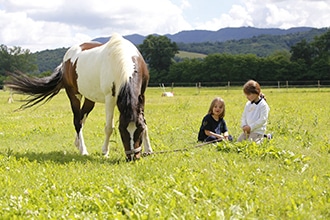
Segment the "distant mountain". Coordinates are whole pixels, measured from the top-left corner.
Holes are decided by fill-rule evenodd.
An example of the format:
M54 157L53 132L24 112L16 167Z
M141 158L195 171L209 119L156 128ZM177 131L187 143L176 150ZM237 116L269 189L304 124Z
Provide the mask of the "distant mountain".
M304 32L292 32L288 34L280 35L263 34L258 36L255 36L248 38L236 40L227 40L222 42L218 41L214 42L188 43L183 43L177 42L178 48L183 51L190 52L205 54L221 53L236 54L254 54L258 56L264 57L268 56L276 51L290 51L291 47L295 45L303 40L310 42L314 40L316 36L319 36L323 34L328 30L327 28L317 29L312 28L310 31Z
M230 40L237 40L246 39L254 37L257 37L261 35L283 35L292 34L300 32L308 32L314 28L308 27L300 27L287 29L271 28L265 28L243 27L237 28L224 28L217 31L197 30L186 31L182 31L172 35L170 34L165 34L171 41L179 43L191 43L214 42L222 42ZM144 38L146 37L138 34L134 34L130 35L123 36L129 40L133 43L137 45L143 43ZM92 40L98 41L104 43L108 41L110 36L108 37L96 38Z
M146 37L138 34L135 34L131 35L127 35L123 37L130 41L134 44L137 45L142 44L145 38ZM108 37L101 37L93 39L92 41L97 41L102 43L106 43L109 40L110 36Z
M265 57L277 51L289 51L292 45L294 45L304 39L308 42L312 41L317 36L321 35L330 29L326 28L320 28L320 29L304 27L298 28L292 28L287 30L279 29L263 29L248 27L244 27L240 28L226 28L215 31L204 31L200 30L190 31L183 31L173 35L165 35L173 41L177 43L180 51L191 52L206 55L216 53L241 54L254 54ZM37 59L36 63L39 68L39 72L52 71L61 62L65 52L69 48L60 48L53 50L46 50L35 53ZM145 36L134 34L125 36L124 37L137 45L143 43ZM95 38L94 41L105 42L109 41L109 37Z

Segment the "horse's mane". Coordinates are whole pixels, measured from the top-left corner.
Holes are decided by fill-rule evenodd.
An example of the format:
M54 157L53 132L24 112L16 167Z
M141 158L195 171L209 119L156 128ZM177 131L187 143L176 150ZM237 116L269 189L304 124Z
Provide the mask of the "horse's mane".
M134 89L131 84L133 82L130 82L126 83L122 86L118 95L117 104L119 110L123 117L130 120L131 121L136 121L137 117L137 113L136 109L138 106L138 95Z
M111 38L108 43L108 46L111 47L111 56L115 59L116 64L120 63L122 65L116 65L117 70L115 70L125 74L121 75L119 91L117 98L117 105L119 110L123 116L131 121L136 121L138 112L136 108L140 108L139 101L139 97L141 90L141 83L142 79L139 78L138 66L137 61L134 57L139 56L139 53L135 46L131 43L118 34L113 34Z

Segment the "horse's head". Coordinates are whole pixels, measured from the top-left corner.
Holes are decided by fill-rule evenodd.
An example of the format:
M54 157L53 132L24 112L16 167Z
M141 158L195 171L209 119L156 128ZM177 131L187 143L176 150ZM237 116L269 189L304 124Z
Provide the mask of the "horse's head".
M146 139L146 124L144 116L144 110L145 100L144 93L146 89L149 77L149 73L145 63L142 56L133 56L132 60L134 64L134 71L128 82L123 85L118 95L117 104L120 114L119 130L120 132L122 141L125 149L126 157L128 161L139 159L141 156L142 146L141 148L142 140Z
M121 113L119 128L121 136L121 137L125 150L126 157L127 161L130 161L140 159L142 150L142 146L141 145L144 138L146 127L145 119L144 118L143 113L138 113L137 118L133 120L131 120L128 118L123 118Z

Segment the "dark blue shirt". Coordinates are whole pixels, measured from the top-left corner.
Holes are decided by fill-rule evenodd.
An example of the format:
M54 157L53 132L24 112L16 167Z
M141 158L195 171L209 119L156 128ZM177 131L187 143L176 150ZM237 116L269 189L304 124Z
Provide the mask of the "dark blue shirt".
M203 141L208 137L205 133L205 130L208 130L218 134L221 134L228 131L226 123L224 119L222 118L217 121L213 118L211 114L208 114L203 118L202 123L199 132L198 137L198 141Z

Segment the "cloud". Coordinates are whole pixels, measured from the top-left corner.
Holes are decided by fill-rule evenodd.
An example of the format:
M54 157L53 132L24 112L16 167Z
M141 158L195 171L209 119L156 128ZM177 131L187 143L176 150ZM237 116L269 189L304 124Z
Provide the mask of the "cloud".
M33 43L38 45L30 50L50 49L67 46L80 42L90 40L96 37L111 35L114 31L123 35L136 33L145 35L153 33L164 34L171 33L175 33L182 30L192 29L192 27L183 17L183 12L181 8L173 4L168 0L154 1L144 0L136 1L130 0L120 1L94 0L92 4L90 1L73 0L69 1L17 0L2 0L0 3L0 23L2 28L0 34L0 42L10 46L15 45L23 46L23 48L29 48ZM187 7L187 1L182 3Z
M189 0L182 0L180 3L180 8L182 9L191 8L191 4L190 4Z
M1 43L3 43L9 46L21 46L23 45L25 49L38 50L48 49L61 47L88 40L90 37L86 35L80 34L76 34L74 30L70 26L61 23L40 21L36 21L29 17L23 12L19 12L5 13L2 11L0 11L0 24L2 28L0 34Z
M240 4L233 4L228 13L223 14L218 17L206 22L195 24L200 29L217 30L226 27L231 27L250 26L262 28L272 28L276 27L285 29L298 26L304 26L320 28L325 27L329 27L330 15L330 1L326 0L322 1L318 0L265 0L261 3L256 0L246 0Z
M173 4L168 0L156 1L141 0L137 3L135 0L113 1L110 3L106 0L94 0L91 5L91 1L69 0L56 5L56 7L48 8L48 10L40 9L31 10L27 9L27 15L35 21L39 21L63 23L72 26L108 34L107 31L116 30L125 34L136 31L142 34L149 34L151 30L153 30L160 34L171 33L179 30L183 27L187 28L191 28L189 24L183 19L182 10L177 6Z
M204 10L199 10L201 3L194 0L159 0L155 1L145 0L121 0L117 1L99 0L90 1L84 0L58 0L54 1L36 0L0 0L0 43L9 46L18 46L33 51L63 47L68 47L97 37L108 36L115 32L123 35L136 34L148 35L153 33L162 34L173 34L183 30L201 29L210 30L216 30L226 27L252 26L262 28L288 28L297 26L328 27L330 19L330 4L328 0L323 1L311 0L264 0L261 4L259 0L234 0L231 6L227 3L220 3L216 0L211 0L203 5ZM226 12L210 16L210 11L217 13L217 10L206 10L220 4L226 4Z

